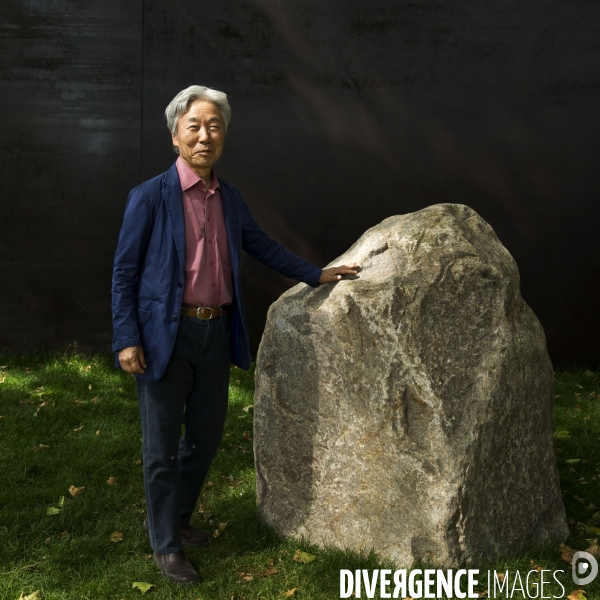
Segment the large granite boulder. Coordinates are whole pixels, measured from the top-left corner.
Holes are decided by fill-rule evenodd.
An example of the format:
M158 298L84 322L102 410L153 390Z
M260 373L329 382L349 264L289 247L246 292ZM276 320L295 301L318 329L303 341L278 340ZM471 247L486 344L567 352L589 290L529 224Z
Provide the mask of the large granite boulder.
M313 289L301 283L288 291L271 307L257 358L254 431L258 508L261 519L283 536L304 536L313 542L359 551L372 550L407 567L416 557L449 566L484 557L493 560L498 554L519 553L533 546L564 541L568 533L552 442L553 372L540 322L520 296L518 268L491 228L470 207L442 203L411 214L391 217L369 230L333 264L360 263L360 278Z

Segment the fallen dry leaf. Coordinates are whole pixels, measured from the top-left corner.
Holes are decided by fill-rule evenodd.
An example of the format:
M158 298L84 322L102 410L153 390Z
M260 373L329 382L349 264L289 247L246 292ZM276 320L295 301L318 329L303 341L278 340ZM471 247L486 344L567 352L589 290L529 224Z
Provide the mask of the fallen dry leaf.
M227 526L227 522L223 523L219 523L219 525L217 529L216 528L213 534L213 537L217 538L225 528Z
M51 506L47 508L46 515L50 515L48 516L59 514L64 506L65 498L64 496L60 496L58 500L58 506Z
M567 598L569 599L567 600L586 600L585 593L585 591L581 589L577 589L572 591Z
M268 568L270 569L266 569L261 575L265 577L274 575L279 571L275 568Z
M32 395L37 396L40 398L45 395L51 395L52 393L51 391L45 390L45 386L42 386L37 388L33 391L29 393Z
M294 595L297 589L298 588L292 588L284 593L284 594L286 597L290 597Z
M40 591L36 591L29 595L25 595L23 591L20 596L19 600L42 600L42 596Z
M244 412L248 412L251 409L253 409L253 405L252 404L244 407L243 408ZM294 589L296 589L295 587Z
M504 581L505 577L505 573L496 573L495 576L500 582Z
M38 448L45 449L51 447L48 445L44 444L40 444L39 443Z
M596 535L600 535L600 528L594 526L588 525L585 526L587 530L588 531Z
M316 556L308 553L297 550L292 559L303 564L307 564L316 560Z
M566 562L570 565L572 565L572 561L575 551L564 544L560 543L559 549L561 554L561 559Z
M123 540L123 533L119 531L117 531L112 534L111 533L110 539L113 543L117 543Z
M139 466L140 465L142 464L142 460L141 459L137 459L135 462L135 464Z
M245 439L249 441L252 441L252 439L251 435L249 431L244 431L243 435L241 436Z
M245 581L251 581L253 580L253 576L249 574L242 572L240 572L239 575L240 579L244 580Z
M228 487L231 489L236 486L240 485L244 482L243 481L234 479L232 475L228 475L230 476L223 476L221 477L232 484L232 485Z
M96 430L96 435L100 435L101 431L102 430Z
M38 413L42 410L41 409L46 407L47 405L47 401L46 403L45 401L40 404L39 404L35 413L34 412L34 417L37 417Z
M142 557L144 559L151 559L153 558L153 554L143 554Z
M585 551L595 557L596 559L600 559L600 546L596 543L594 543Z
M132 586L132 590L136 588L140 590L142 594L145 594L150 588L155 587L155 585L144 582L133 582Z
M81 432L83 430L84 426L85 425L83 425L79 427L74 429L73 431L76 432Z
M541 572L544 570L543 567L542 567L538 565L532 560L530 560L530 566L531 570L535 570L539 572Z
M564 429L557 428L554 432L553 437L557 439L565 439L570 437L570 433L568 430Z
M73 485L71 485L68 490L72 497L75 497L81 493L86 488L84 487L76 487Z
M116 479L115 478L111 476L107 481L107 484L112 486L113 485L116 483Z

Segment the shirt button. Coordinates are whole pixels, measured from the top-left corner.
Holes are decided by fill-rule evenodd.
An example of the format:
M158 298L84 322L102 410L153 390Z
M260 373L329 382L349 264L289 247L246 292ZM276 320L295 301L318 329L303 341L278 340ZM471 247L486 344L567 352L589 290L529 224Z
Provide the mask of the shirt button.
M183 283L182 282L178 282L178 286L179 288L183 287Z
M209 239L208 242L210 245L212 242L212 240Z
M210 221L211 220L209 216L207 219L207 221Z
M209 264L212 265L213 265L213 261L210 261Z
M217 285L214 283L212 283L212 287L215 287Z

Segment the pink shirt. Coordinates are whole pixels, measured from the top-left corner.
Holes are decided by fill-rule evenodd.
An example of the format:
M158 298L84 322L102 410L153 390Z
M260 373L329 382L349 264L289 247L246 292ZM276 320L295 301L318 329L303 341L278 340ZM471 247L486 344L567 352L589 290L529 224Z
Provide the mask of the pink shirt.
M225 222L222 207L222 201L218 180L213 169L211 185L207 191L203 180L179 157L176 164L182 189L186 240L186 261L183 305L195 307L217 307L231 303L233 298L232 270L229 255Z

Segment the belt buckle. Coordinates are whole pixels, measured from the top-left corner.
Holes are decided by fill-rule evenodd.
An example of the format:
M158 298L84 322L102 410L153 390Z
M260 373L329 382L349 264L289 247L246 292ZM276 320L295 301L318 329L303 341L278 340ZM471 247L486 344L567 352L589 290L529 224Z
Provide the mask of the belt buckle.
M201 320L208 320L212 318L212 308L208 307L198 307L196 313L196 317ZM201 311L207 310L210 309L210 316L205 317L201 316Z

